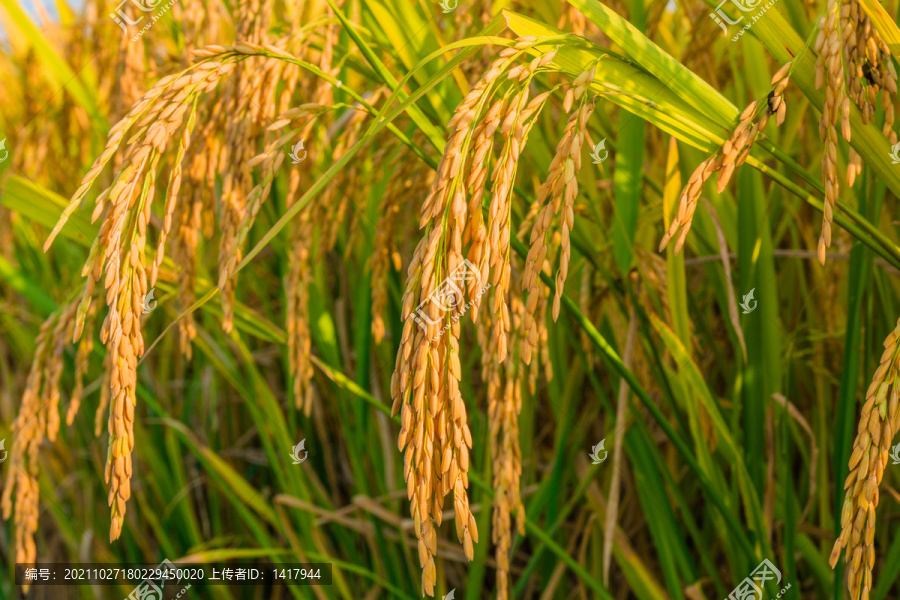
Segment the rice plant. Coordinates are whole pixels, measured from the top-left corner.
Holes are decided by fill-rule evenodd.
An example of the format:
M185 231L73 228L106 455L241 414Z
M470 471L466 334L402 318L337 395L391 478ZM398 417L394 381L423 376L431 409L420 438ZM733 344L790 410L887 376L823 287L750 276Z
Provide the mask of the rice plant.
M47 563L288 568L301 564L330 564L328 585L190 582L178 598L581 598L661 600L812 598L884 600L900 594L900 545L891 516L899 464L898 230L888 207L900 196L900 145L894 128L899 40L896 3L867 0L687 2L600 1L212 0L26 3L0 0L2 99L0 163L0 598L140 598L141 583L128 576L51 586L23 571Z

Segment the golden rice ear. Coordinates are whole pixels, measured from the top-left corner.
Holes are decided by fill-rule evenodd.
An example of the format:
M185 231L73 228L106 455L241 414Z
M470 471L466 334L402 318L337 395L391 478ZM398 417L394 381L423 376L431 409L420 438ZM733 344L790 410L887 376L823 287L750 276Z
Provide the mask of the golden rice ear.
M704 185L714 172L718 172L717 183L717 193L724 192L737 167L741 166L747 159L755 142L773 114L777 115L775 124L779 125L783 122L786 109L783 93L787 85L791 63L787 63L776 74L772 81L775 87L764 102L755 99L741 113L738 125L733 132L731 138L725 141L721 148L695 169L683 190L680 198L678 211L660 242L659 249L661 253L672 239L676 239L675 253L680 252L692 223L694 211Z
M502 362L497 361L498 349L491 332L490 322L497 317L491 308L485 308L481 321L483 327L477 328L479 346L481 350L482 377L487 387L488 419L492 465L493 486L496 492L492 501L491 539L496 548L495 557L497 564L497 598L508 598L509 558L512 537L511 516L513 511L521 510L520 492L521 464L521 453L518 443L519 436L518 419L521 408L522 385L529 372L520 362L509 360ZM525 336L524 323L525 306L522 300L521 286L514 285L510 297L511 328L510 335L510 347L516 347ZM457 522L458 534L467 548L466 537L473 543L478 543L479 536L474 517L470 514L468 523ZM471 447L471 434L467 426L464 430L464 443Z
M424 197L428 183L429 171L420 168L411 151L403 147L391 160L387 170L391 174L381 199L375 233L372 253L368 263L368 268L371 273L372 303L371 307L373 339L377 345L383 341L386 332L384 317L388 296L388 277L391 269L401 271L402 265L395 238L400 220L403 216L403 208L411 199ZM414 136L414 142L421 147L426 145L425 136L420 130ZM405 318L412 307L401 311L401 318ZM473 235L468 229L466 235Z
M537 327L534 310L538 305L537 299L541 285L539 275L544 266L544 259L548 249L547 240L553 215L560 214L560 263L556 278L555 293L552 306L552 313L554 321L558 318L564 285L568 275L568 268L571 255L570 232L574 225L574 201L578 194L577 171L580 164L580 152L585 138L587 120L594 108L594 103L582 100L577 110L570 114L564 133L557 146L548 177L540 189L535 202L539 206L546 203L534 222L531 234L531 246L528 253L523 279L523 288L529 299L524 317L524 327L527 332L532 332L523 339L522 346L523 360L529 365L536 339ZM594 67L578 76L571 87L579 91L571 99L581 97L593 81ZM571 100L567 92L566 103Z
M71 340L75 326L79 299L75 299L60 308L44 321L35 340L34 358L26 380L18 415L11 427L11 445L7 451L0 443L0 462L8 458L10 462L0 498L0 511L3 519L13 518L16 539L15 562L32 563L37 562L36 547L34 539L38 524L40 489L38 485L40 461L36 459L40 444L46 438L52 441L57 437L60 421L59 402L62 396L60 385L64 367L64 348ZM91 342L83 342L76 359L76 389L85 373L85 349ZM73 395L68 412L76 410L80 399ZM92 339L92 332L84 339Z
M459 351L460 318L469 310L475 322L484 293L492 291L481 325L492 330L492 364L501 364L506 356L512 321L508 304L512 271L510 261L511 198L519 158L529 133L549 94L530 99L529 81L541 62L532 57L529 63L514 65L518 52L505 50L459 104L452 119L446 148L422 208L420 226L425 232L408 269L409 276L403 302L405 322L392 385L393 403L403 402L404 424L401 434L405 446L408 484L418 499L412 512L420 542L427 533L432 515L437 521L445 494L453 493L457 532L467 558L474 558L474 544L478 537L468 499L469 450L472 444L465 405L459 387L462 371ZM427 594L433 582L428 572L437 546L420 543L424 590ZM507 97L488 104L484 101L498 81L512 87ZM490 200L485 223L482 205L488 178L492 181ZM504 140L489 174L495 134ZM581 145L570 140L564 152L576 152ZM566 188L564 179L559 186L558 199ZM519 45L530 46L534 40L521 39ZM566 202L575 200L571 188ZM470 251L462 254L466 242Z
M835 127L840 114L842 134L848 142L851 135L849 120L849 100L845 95L843 61L844 57L843 26L854 27L851 23L844 23L846 16L839 15L840 5L836 0L828 0L826 12L820 23L821 30L815 43L820 49L816 62L816 78L817 86L826 85L826 97L819 125L821 138L825 144L822 161L822 176L825 186L825 204L833 209L838 199L839 189L837 174L837 135ZM820 263L824 264L826 250L830 245L830 232L831 220L828 214L823 217L822 232L818 245L818 256Z
M468 525L467 475L468 457L462 433L467 424L466 409L459 390L459 380L462 375L459 357L459 318L463 312L462 297L447 290L466 290L469 268L462 254L464 232L483 246L487 231L481 220L481 189L476 210L470 212L464 193L468 182L485 184L485 162L493 134L501 117L499 107L491 108L491 122L482 122L482 99L511 62L502 56L471 90L457 108L453 117L447 145L422 208L421 226L425 232L408 268L409 276L403 302L405 320L391 390L395 406L400 404L404 417L400 443L405 447L405 476L412 499L411 511L419 546L423 593L432 594L435 581L436 534L431 518L440 519L444 496L452 490L456 501L456 519ZM474 160L466 173L473 142L483 160ZM494 185L496 197L505 181L501 179ZM488 272L478 272L477 279L488 278ZM492 219L497 216L499 208L491 207ZM510 127L506 135L518 129Z
M879 497L878 488L887 464L895 431L893 426L900 418L900 389L897 375L900 352L900 320L884 342L885 351L867 392L866 400L860 413L858 430L849 463L849 473L845 487L847 491L841 514L841 532L833 547L830 559L831 567L835 566L844 548L849 571L847 582L851 597L868 596L871 586L874 563L874 539L876 520L875 510Z

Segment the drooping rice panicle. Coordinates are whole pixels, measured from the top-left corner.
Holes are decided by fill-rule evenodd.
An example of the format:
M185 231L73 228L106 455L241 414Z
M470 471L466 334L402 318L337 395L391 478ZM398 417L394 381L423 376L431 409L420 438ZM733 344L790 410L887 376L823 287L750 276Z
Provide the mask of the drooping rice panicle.
M142 303L149 290L145 252L147 234L156 187L156 175L161 158L170 141L181 128L196 98L216 86L220 78L234 67L234 58L221 61L206 61L178 77L165 78L156 84L111 131L106 149L86 176L47 241L49 245L123 141L126 132L133 127L135 131L126 143L120 167L114 175L112 185L98 194L92 219L102 219L102 223L82 272L86 279L82 297L75 310L71 336L77 341L82 335L87 315L91 312L96 283L102 280L108 310L101 327L101 340L107 347L108 359L109 409L108 429L110 437L105 477L109 487L109 504L111 511L110 540L118 538L123 527L127 501L130 497L131 455L134 446L133 427L136 398L136 366L144 348L141 326Z
M843 550L848 567L847 588L853 600L867 599L873 584L873 570L875 562L874 544L876 519L875 510L879 501L879 486L887 466L892 440L900 424L900 322L899 319L894 329L885 340L881 360L866 394L866 399L861 410L858 429L849 462L850 471L844 485L846 494L841 513L841 532L833 547L829 563L834 568Z
M471 310L473 323L478 317L478 300L492 283L495 295L491 310L497 361L505 359L510 319L507 298L510 276L510 199L519 157L535 118L550 93L541 94L529 100L528 81L553 58L555 51L539 53L526 64L514 65L521 55L535 44L535 38L521 38L515 45L502 51L491 67L468 92L449 122L451 132L429 193L422 206L420 228L425 231L409 265L407 286L401 309L404 327L391 388L394 414L401 413L400 449L405 451L405 475L419 546L423 592L432 596L434 583L435 524L440 525L444 495L453 492L456 530L467 557L471 559L478 532L468 504L468 465L472 442L459 385L461 374L459 351L460 319L466 310ZM493 170L486 169L495 132L504 136L503 146ZM481 210L487 179L493 180L486 222ZM465 244L470 245L466 259L463 253ZM469 303L463 306L468 292Z
M508 593L512 536L511 515L515 513L516 529L520 535L524 535L525 511L520 494L520 482L522 470L522 456L518 441L519 437L518 419L522 404L522 383L526 368L516 360L498 361L498 345L494 342L490 322L495 314L489 310L484 310L483 326L478 328L478 342L482 352L482 378L487 388L488 408L488 423L490 438L494 495L492 502L491 538L495 546L495 557L497 564L497 599L502 600L508 599ZM514 290L510 297L512 319L511 346L514 355L521 339L524 308L519 292Z
M387 280L389 269L400 271L402 267L401 256L395 243L394 238L402 217L406 213L401 209L407 204L414 204L427 188L427 174L411 156L412 152L404 147L393 159L390 171L392 175L386 186L380 205L375 230L373 248L369 263L372 286L372 333L376 344L384 340L385 332L384 313L388 298ZM419 146L423 146L424 135L419 134L414 140Z
M850 112L850 100L859 108L863 124L874 121L878 92L881 91L881 102L884 113L883 135L893 145L897 143L897 135L893 131L897 90L897 75L886 44L857 0L829 0L826 9L818 24L819 30L813 47L818 54L816 62L816 89L825 85L825 100L819 124L819 135L825 146L822 161L822 176L825 189L825 214L818 246L819 261L824 265L826 250L831 244L833 212L840 194L837 161L837 126L839 121L842 137L847 141L851 141ZM855 150L850 148L846 174L847 185L852 187L862 168L862 159Z
M825 191L824 215L818 247L819 262L824 265L826 250L831 244L833 214L840 192L837 171L837 133L836 126L839 120L844 140L851 141L850 118L850 99L846 94L842 53L842 31L840 2L836 0L828 0L826 12L823 16L823 25L815 43L815 49L819 53L816 65L816 87L826 86L825 100L819 125L820 138L825 144L822 161L822 175Z
M717 189L720 194L724 190L737 167L741 166L748 157L754 143L767 124L772 115L776 115L776 125L780 125L784 120L786 113L786 103L782 94L789 82L789 74L791 63L786 63L775 75L772 80L773 87L764 103L757 100L750 103L740 115L739 122L730 139L718 150L696 168L681 193L678 211L660 242L659 251L663 250L672 238L678 235L674 252L680 252L691 226L694 212L704 185L713 174L718 172ZM831 213L826 202L826 217L830 222Z
M11 427L12 444L9 450L9 466L0 501L3 520L14 516L15 563L37 563L35 536L38 526L39 504L39 491L38 480L40 469L38 454L41 443L45 438L52 441L56 438L59 426L60 379L63 368L63 347L71 337L74 325L77 302L73 301L64 306L45 320L35 341L36 348L33 361L27 378L19 412ZM27 592L30 585L23 585L23 591Z
M530 238L530 247L525 266L522 284L527 296L524 318L524 338L521 359L530 365L532 351L538 344L539 328L536 319L539 296L539 272L543 270L548 248L548 237L554 215L560 215L561 242L560 251L560 264L556 279L556 289L553 304L553 319L558 319L563 288L568 272L568 264L571 253L569 233L574 224L574 201L578 191L578 185L575 177L581 165L581 148L584 138L588 119L593 109L593 102L587 100L586 94L593 80L594 66L577 77L567 91L564 104L570 108L576 99L581 104L569 117L562 137L557 145L556 152L550 165L548 177L539 190L535 200L542 208L535 219Z

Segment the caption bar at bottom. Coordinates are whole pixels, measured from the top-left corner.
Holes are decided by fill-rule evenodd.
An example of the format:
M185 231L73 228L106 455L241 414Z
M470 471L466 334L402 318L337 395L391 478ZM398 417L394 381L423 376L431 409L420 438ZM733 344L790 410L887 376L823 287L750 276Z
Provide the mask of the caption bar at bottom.
M160 564L131 563L127 564L99 563L16 563L15 574L15 585L48 586L97 585L119 585L145 581L162 582L172 585L198 584L217 585L332 585L332 565L328 563L287 563L275 565L195 564L177 565L167 560Z

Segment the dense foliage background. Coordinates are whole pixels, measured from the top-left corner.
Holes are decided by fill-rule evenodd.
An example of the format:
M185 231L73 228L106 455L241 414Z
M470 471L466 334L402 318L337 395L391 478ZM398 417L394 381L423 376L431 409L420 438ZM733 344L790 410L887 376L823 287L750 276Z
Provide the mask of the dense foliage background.
M898 230L892 212L900 187L895 133L897 2L777 0L774 4L631 1L202 0L36 5L0 0L0 177L0 491L0 598L19 597L12 566L18 562L331 562L333 586L282 588L193 587L189 598L407 598L615 598L700 600L727 597L765 558L781 572L764 597L884 599L900 595L893 432L896 428ZM132 591L125 586L31 587L29 598L122 598ZM428 303L465 258L473 268L446 311ZM828 564L843 522L857 559ZM417 318L438 322L423 332Z

